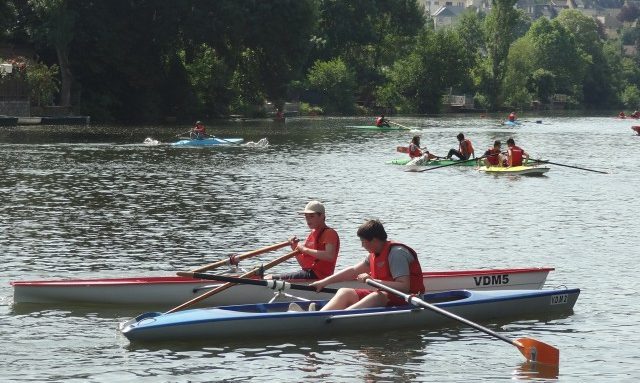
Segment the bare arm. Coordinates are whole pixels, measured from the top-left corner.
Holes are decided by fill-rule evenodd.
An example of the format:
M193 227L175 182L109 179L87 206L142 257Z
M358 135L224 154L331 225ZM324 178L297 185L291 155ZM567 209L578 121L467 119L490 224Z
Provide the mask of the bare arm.
M365 272L369 270L369 266L363 261L353 266L344 269L336 273L321 280L315 281L309 285L316 287L316 290L319 290L324 287L328 285L333 283L354 280L360 274Z

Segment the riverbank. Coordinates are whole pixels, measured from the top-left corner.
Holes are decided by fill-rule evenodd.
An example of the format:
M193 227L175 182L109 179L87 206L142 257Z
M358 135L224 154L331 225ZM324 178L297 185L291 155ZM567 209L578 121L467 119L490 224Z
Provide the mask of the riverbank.
M31 117L0 116L0 126L34 125L89 125L90 121L90 116L53 116Z

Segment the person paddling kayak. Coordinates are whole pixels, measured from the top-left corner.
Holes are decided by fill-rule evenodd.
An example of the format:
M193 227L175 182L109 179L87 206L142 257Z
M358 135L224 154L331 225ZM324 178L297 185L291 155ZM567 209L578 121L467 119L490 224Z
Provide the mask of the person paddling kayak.
M507 141L508 150L507 151L507 167L521 166L528 161L529 155L520 147L515 145L515 142L513 138L509 138Z
M411 159L422 158L423 156L425 160L429 160L439 158L441 158L437 156L432 154L425 148L420 147L420 136L414 136L411 141L408 148L408 153Z
M385 118L384 114L381 114L380 116L376 118L375 125L377 127L390 127L389 121L386 119Z
M504 161L501 150L501 141L497 140L493 143L493 147L486 150L484 154L484 162L486 167L497 166L503 166Z
M192 139L196 139L201 140L209 136L206 132L206 128L202 122L201 121L197 121L192 129L190 133L190 138Z

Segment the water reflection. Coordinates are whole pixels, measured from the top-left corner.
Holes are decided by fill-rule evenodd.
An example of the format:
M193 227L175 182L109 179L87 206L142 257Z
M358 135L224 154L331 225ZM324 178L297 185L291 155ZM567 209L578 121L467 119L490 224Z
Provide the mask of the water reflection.
M513 377L519 380L529 380L552 379L558 379L559 373L559 366L539 364L536 363L524 362L513 372Z

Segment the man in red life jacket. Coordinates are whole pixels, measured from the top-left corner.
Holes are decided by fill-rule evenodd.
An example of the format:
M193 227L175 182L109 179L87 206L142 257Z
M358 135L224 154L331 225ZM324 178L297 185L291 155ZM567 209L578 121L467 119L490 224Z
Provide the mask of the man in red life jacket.
M380 114L382 115L376 118L375 126L380 127L391 127L387 119L386 121L384 114Z
M485 151L484 156L484 162L486 167L495 166L502 166L503 160L501 150L501 143L499 140L495 140L493 146L493 147Z
M333 274L337 260L340 246L340 241L337 232L333 229L328 227L325 222L325 207L320 201L310 201L301 213L304 214L306 222L311 231L303 245L296 240L292 240L292 250L297 250L299 253L296 258L301 267L301 270L293 272L267 276L264 279L321 279Z
M194 127L190 133L190 137L193 139L203 139L207 137L206 129L204 125L201 121L197 121Z
M376 220L369 220L359 227L357 234L361 241L363 247L369 254L360 262L333 275L310 284L318 290L333 283L357 279L362 282L369 278L405 293L418 294L424 293L425 289L423 282L422 271L416 252L406 245L387 240L387 234L382 223ZM403 299L383 291L366 289L340 288L334 297L324 306L321 310L350 309L387 306L407 305Z
M631 117L637 119L639 119L640 117L640 111L636 110L631 114L630 118Z
M515 113L516 112L511 112L508 116L508 121L515 122L515 121L517 118L517 117Z
M528 161L529 155L521 148L515 145L515 142L513 138L509 138L507 141L508 150L507 151L507 166L511 167L516 166L521 166Z
M621 111L618 116L618 118L624 119L625 117L626 119L626 116L624 112L625 111Z
M460 133L456 136L459 142L459 146L458 150L451 148L447 155L445 159L451 159L451 157L455 155L457 157L461 160L468 160L472 156L475 158L474 148L470 140L466 139L465 138L463 133Z

